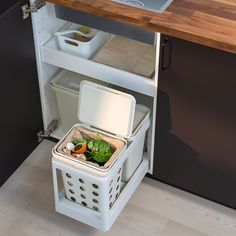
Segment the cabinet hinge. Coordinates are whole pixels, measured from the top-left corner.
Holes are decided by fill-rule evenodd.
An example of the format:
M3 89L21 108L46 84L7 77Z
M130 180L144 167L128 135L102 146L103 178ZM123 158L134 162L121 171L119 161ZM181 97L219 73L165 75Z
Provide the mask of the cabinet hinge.
M57 128L58 124L58 120L53 120L48 126L46 130L42 131L44 130L40 130L37 134L38 140L38 142L40 142L45 138L46 138L50 137L51 133Z
M23 19L27 19L29 17L30 13L36 12L41 8L46 5L46 0L36 0L33 4L29 6L28 4L23 5L22 7L23 15Z

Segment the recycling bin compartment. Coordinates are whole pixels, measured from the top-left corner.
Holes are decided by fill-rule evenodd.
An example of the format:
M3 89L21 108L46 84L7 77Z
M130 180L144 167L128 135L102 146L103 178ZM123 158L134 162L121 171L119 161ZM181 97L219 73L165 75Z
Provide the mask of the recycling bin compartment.
M56 76L55 76L51 82L51 88L55 91L58 108L61 122L63 131L66 133L74 124L79 123L77 116L78 104L79 98L80 84L82 80L95 81L99 84L104 85L108 85L108 83L102 81L96 80L87 76L65 70L63 70Z
M79 204L83 209L87 208L88 220L83 219L84 222L93 226L89 216L93 216L98 213L101 225L100 229L107 230L111 225L113 220L109 214L111 209L118 199L124 185L128 184L129 180L136 170L142 161L143 147L146 132L150 124L150 110L146 107L141 105L137 105L135 99L132 95L110 88L87 81L82 81L80 85L80 90L78 108L78 118L82 124L75 124L53 149L53 162L57 162L61 163L60 171L62 176L66 199L74 204ZM84 133L83 139L90 137L95 140L97 135L103 140L115 147L115 151L108 161L103 165L98 165L87 160L80 159L63 152L67 144L75 138L81 137L76 132ZM125 161L130 159L132 161L126 166L124 171L123 168ZM138 156L139 161L134 161L135 156ZM54 172L55 174L55 167L53 163ZM73 171L68 171L71 167ZM56 178L54 174L54 182Z

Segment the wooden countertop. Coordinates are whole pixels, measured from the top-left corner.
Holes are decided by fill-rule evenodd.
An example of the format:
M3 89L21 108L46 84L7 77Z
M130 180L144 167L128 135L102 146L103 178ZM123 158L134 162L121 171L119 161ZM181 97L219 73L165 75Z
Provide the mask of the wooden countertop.
M236 0L174 0L172 4L168 7L166 11L160 14L147 11L127 6L107 0L47 0L50 2L58 4L85 12L115 20L125 23L141 27L165 34L197 43L223 50L236 54Z

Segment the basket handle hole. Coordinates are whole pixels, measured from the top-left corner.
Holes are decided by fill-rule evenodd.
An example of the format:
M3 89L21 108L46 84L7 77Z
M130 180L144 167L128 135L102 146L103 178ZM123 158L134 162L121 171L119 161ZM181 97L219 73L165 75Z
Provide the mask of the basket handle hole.
M94 204L95 203L98 203L98 200L97 199L93 199Z
M68 173L66 173L66 175L68 178L72 178L72 176Z
M73 183L69 181L67 181L67 183L69 186L73 186Z
M80 186L81 191L85 191L86 189L82 186Z
M93 188L98 189L98 185L96 184L92 184Z
M98 196L99 194L96 192L94 191L92 192L94 196Z
M72 41L65 39L67 40L64 40L65 43L70 45L78 47L79 46L78 43Z
M71 200L75 202L77 200L73 197L70 197Z
M93 209L96 211L99 211L98 207L94 206L93 205Z
M73 194L75 194L75 192L71 189L69 189L69 192Z
M113 204L112 201L111 203L110 201L109 208L111 208Z

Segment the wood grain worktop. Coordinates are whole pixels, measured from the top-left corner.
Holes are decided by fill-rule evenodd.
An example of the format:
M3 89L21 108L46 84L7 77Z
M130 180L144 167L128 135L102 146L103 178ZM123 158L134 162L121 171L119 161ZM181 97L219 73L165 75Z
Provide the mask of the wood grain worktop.
M76 9L85 12L115 20L132 25L138 26L158 32L204 45L230 52L236 54L236 0L174 0L172 4L168 7L166 11L162 13L155 13L113 2L109 0L47 0L50 2L62 5L66 7Z

